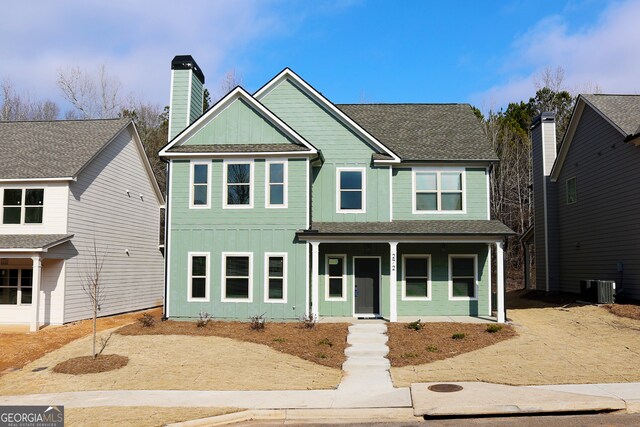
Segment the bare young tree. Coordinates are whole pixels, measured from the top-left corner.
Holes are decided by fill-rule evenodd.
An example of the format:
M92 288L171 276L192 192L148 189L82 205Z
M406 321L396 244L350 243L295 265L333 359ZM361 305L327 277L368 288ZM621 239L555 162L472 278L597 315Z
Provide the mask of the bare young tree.
M13 84L7 80L3 80L0 84L0 121L35 120L54 120L58 118L60 111L58 106L53 101L47 100L33 100L28 93L18 93L14 88Z
M228 93L236 87L243 85L243 77L241 74L237 73L235 68L232 68L225 73L225 75L220 82L217 90L214 94L212 100L212 104L214 104L221 99Z
M97 317L105 297L104 282L101 274L107 253L106 249L102 254L99 254L95 238L93 242L93 247L90 251L90 257L87 262L82 280L83 289L88 298L92 312L93 331L92 340L92 357L95 359L104 348L107 342L103 342L100 352L96 352L97 330Z
M76 66L66 70L58 70L57 85L65 99L70 102L74 109L67 113L67 118L91 119L104 118L117 118L125 104L126 98L121 93L122 85L119 79L108 74L105 65L101 65L96 75L83 70Z

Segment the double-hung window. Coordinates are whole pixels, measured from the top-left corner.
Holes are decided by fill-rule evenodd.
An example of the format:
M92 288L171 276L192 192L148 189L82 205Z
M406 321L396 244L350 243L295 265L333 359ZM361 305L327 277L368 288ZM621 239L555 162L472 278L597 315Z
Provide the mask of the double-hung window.
M191 198L190 206L193 208L206 208L210 207L209 198L210 200L209 192L211 176L211 166L210 162L191 162Z
M346 301L346 255L327 255L326 259L325 274L326 278L325 285L325 299L327 300Z
M266 166L266 208L287 208L287 160L267 160L265 164Z
M364 213L366 210L366 179L365 168L337 168L337 213Z
M413 170L413 209L414 213L463 213L465 208L465 178L463 169L445 169L439 170L419 169L417 168Z
M32 287L33 273L32 269L0 269L0 305L27 305L32 303Z
M224 166L224 191L223 195L224 207L243 208L253 208L253 161L225 161Z
M430 255L403 255L403 275L404 275L402 296L403 300L431 300Z
M222 285L222 301L233 301L252 302L252 253L223 253L222 257L223 261L222 271L223 276Z
M450 299L477 299L477 255L449 255L449 293Z
M209 301L209 253L192 252L188 254L188 264L189 286L188 301Z
M44 189L5 189L3 196L3 224L42 224L43 220Z
M286 278L287 266L287 253L265 253L265 302L271 302L286 303L287 298L287 282Z

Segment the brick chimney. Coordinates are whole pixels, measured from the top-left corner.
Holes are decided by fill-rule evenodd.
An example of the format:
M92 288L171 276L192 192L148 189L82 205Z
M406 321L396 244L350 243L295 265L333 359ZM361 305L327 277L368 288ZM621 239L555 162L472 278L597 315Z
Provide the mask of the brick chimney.
M544 112L532 120L531 130L532 148L532 168L534 203L534 223L536 263L536 290L555 291L559 290L558 252L557 247L556 204L555 185L550 179L551 171L557 155L555 118L554 113Z
M171 63L171 92L170 99L169 132L168 139L171 140L178 134L192 123L203 113L203 101L205 77L202 71L191 55L179 55L174 57Z

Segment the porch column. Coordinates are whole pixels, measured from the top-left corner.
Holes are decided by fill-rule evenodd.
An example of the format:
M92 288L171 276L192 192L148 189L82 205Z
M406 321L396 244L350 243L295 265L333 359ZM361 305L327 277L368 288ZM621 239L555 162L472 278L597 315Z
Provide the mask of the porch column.
M497 281L497 319L498 323L505 323L505 313L504 290L504 242L496 242Z
M39 330L39 307L41 275L41 260L40 256L33 256L32 259L33 274L32 291L32 317L30 325L30 331L35 332Z
M311 272L312 276L311 285L311 314L317 319L319 316L319 246L320 242L311 242L312 250L312 259Z
M397 264L397 248L398 242L389 242L390 248L390 322L397 322L397 283L398 279Z

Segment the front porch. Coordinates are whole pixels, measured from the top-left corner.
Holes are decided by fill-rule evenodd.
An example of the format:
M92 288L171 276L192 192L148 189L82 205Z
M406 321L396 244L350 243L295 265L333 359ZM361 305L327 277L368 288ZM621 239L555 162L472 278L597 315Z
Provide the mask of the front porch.
M313 224L319 229L299 232L297 237L308 242L310 247L310 305L306 311L319 318L380 318L395 322L411 319L475 318L479 321L489 321L495 309L495 322L505 322L504 289L504 236L512 233L498 221L463 221L468 229L451 227L453 221L399 221L394 223L369 223L355 224L350 228L344 223L331 223ZM495 246L495 262L497 297L496 307L492 307L492 250ZM468 231L469 223L481 223L476 232ZM403 226L406 230L403 234L396 230Z

